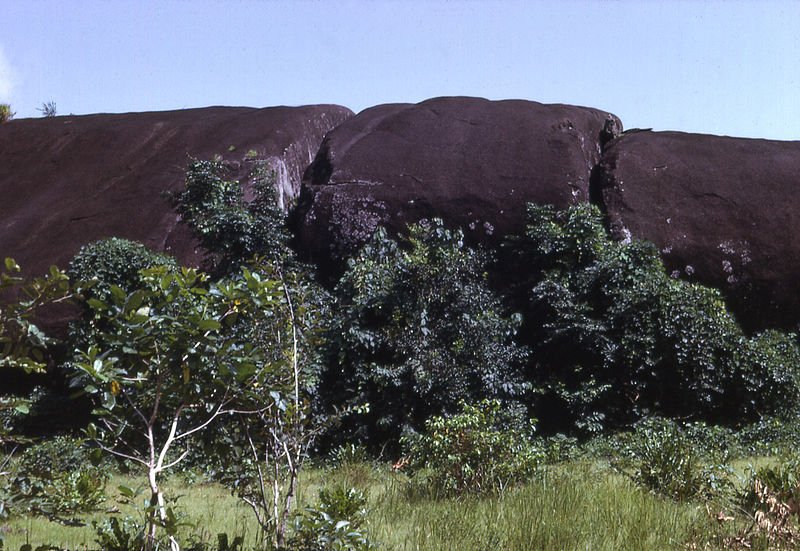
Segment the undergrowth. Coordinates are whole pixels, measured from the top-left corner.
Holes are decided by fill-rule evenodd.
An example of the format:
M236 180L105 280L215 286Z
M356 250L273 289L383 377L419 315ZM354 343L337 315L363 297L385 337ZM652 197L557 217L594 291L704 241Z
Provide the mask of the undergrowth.
M786 534L796 529L796 518L789 516L783 522L778 501L770 500L782 491L766 484L767 490L757 490L745 469L738 469L741 479L731 499L718 497L680 501L657 494L639 485L632 477L613 469L605 459L575 459L540 467L539 474L527 482L499 493L444 498L413 490L412 478L384 463L345 462L335 466L321 466L309 469L301 479L299 501L308 507L297 509L296 525L306 544L319 545L314 538L348 537L364 546L351 548L454 550L462 551L492 549L524 550L533 549L726 549L738 546L766 549L791 541ZM179 530L187 549L218 549L222 533L230 550L237 541L240 549L261 549L258 531L248 510L221 486L200 480L188 484L185 478L176 477L169 481L181 511L190 522ZM34 547L46 543L61 549L98 549L92 527L68 527L25 515L2 523L7 549L18 549L27 542ZM788 481L796 480L797 471L787 474L782 462L774 458L754 469L755 476ZM108 487L131 484L134 479L115 476ZM108 519L107 513L85 516L85 521ZM115 516L121 519L131 510L122 508ZM754 499L746 506L747 493ZM117 502L112 490L109 501Z

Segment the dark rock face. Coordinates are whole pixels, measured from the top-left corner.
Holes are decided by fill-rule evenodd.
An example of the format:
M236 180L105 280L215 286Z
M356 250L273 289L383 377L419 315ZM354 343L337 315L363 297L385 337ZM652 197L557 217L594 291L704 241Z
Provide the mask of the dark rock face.
M162 192L181 190L189 156L204 158L221 155L241 178L251 156L268 160L276 170L281 200L288 206L300 196L293 222L300 253L320 266L324 276L336 275L342 264L382 224L395 233L421 218L441 217L450 225L465 227L470 240L493 244L524 227L526 202L553 204L559 208L587 200L601 204L615 237L651 240L659 247L669 270L680 277L720 288L746 328L796 327L800 319L800 213L800 201L794 193L800 182L800 142L781 142L668 132L630 132L622 135L619 118L597 109L517 100L493 101L476 98L434 98L417 104L378 105L354 116L348 108L330 105L258 109L221 107L165 112L13 120L0 126L0 257L14 256L29 275L41 274L53 262L63 267L83 243L111 236L133 239L175 255L183 264L197 264L201 257L187 228L180 224Z
M800 211L800 142L783 142L667 132L637 132L623 135L607 147L593 183L608 215L611 231L619 238L633 237L654 242L660 249L668 269L678 276L722 289L743 325L750 330L768 327L795 327L800 317Z
M454 97L432 99L416 104L387 104L367 109L330 132L304 176L301 197L294 223L299 249L326 271L336 271L342 259L356 251L380 224L395 232L422 218L441 217L450 225L466 227L472 239L489 243L524 227L526 202L548 203L561 207L588 199L590 172L599 160L601 140L606 140L622 126L616 117L600 110L564 105L548 105L522 100L491 101L477 98Z
M242 160L254 156L268 160L277 172L280 197L289 204L298 194L302 172L314 156L325 133L354 114L347 108L331 105L301 107L247 108L205 108L180 111L14 120L0 127L0 257L12 256L30 275L43 273L51 263L63 267L84 243L113 236L140 241L154 249L175 254L182 263L196 264L199 258L194 240L178 220L162 192L182 189L188 157L209 158L217 154L234 166L243 166Z

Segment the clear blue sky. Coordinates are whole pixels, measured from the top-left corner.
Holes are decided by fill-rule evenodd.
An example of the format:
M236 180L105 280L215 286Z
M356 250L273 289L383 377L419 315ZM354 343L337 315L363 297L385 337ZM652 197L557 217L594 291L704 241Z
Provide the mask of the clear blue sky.
M800 1L722 1L488 1L182 1L0 0L4 20L0 34L0 102L10 102L19 117L40 116L36 109L45 101L55 101L60 114L160 110L217 105L263 106L337 102L356 111L382 102L414 102L440 95L473 95L492 99L515 98L593 106L619 114L627 128L640 127L779 139L800 139Z

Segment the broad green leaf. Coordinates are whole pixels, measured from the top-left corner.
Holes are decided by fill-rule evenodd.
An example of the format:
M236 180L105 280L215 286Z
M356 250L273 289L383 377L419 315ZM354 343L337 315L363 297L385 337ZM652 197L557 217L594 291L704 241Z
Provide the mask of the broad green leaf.
M211 319L202 319L197 322L197 327L202 331L217 330L221 328L221 324L217 320Z
M5 267L8 272L16 273L21 270L19 266L13 258L6 257L4 261Z
M126 312L137 311L140 307L144 300L146 296L146 292L141 290L137 290L129 295L125 303L124 309Z
M132 499L136 497L136 493L132 488L122 485L121 485L117 487L118 490L122 496L127 498Z

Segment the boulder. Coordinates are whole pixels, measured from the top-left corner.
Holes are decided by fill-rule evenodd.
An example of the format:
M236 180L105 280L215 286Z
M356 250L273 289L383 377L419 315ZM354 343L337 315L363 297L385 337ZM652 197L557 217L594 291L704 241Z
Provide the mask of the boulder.
M195 265L200 258L188 228L180 224L163 192L182 190L188 157L209 158L218 154L231 165L245 167L242 161L257 158L268 160L278 174L279 195L286 204L292 202L298 193L302 173L314 156L325 133L354 114L348 108L332 105L298 107L246 108L217 107L164 112L95 115L13 120L0 127L0 257L13 256L28 274L42 274L51 263L64 267L77 251L86 242L114 236L140 241L154 249L174 254L183 263Z
M479 242L497 243L504 235L524 229L526 202L548 203L561 207L588 199L590 174L601 154L601 143L622 126L618 119L609 113L591 108L517 100L493 101L465 96L430 99L417 104L389 104L368 108L331 131L304 176L299 204L293 222L299 251L330 275L341 269L343 259L353 254L381 224L391 232L402 231L407 224L424 218L441 217L450 225L466 227L469 238Z
M795 328L800 320L800 220L800 150L800 142L784 142L671 132L641 132L625 134L608 144L592 184L594 193L607 213L611 230L619 238L636 238L654 242L659 248L669 271L675 276L713 286L722 290L743 326L750 330L772 327Z

